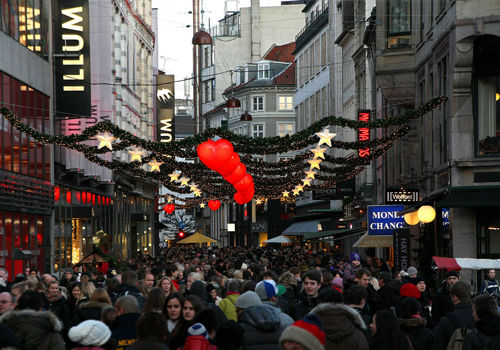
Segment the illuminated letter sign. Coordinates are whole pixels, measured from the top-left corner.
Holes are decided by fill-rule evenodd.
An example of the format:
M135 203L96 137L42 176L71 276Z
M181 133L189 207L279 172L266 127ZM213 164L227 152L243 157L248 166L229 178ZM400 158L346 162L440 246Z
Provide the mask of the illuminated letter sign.
M370 139L370 128L366 127L362 127L358 129L358 141L369 141ZM371 112L368 110L359 110L358 113L358 121L366 123L370 122L371 116ZM370 148L361 148L359 149L358 150L358 156L361 158L367 158L371 156Z
M56 80L56 92L57 112L64 116L70 115L86 116L90 116L91 112L90 58L88 0L58 0L55 9L54 41Z
M164 75L160 74L157 76L156 109L158 125L157 128L157 140L161 142L171 142L175 136L174 120L175 110L174 75Z

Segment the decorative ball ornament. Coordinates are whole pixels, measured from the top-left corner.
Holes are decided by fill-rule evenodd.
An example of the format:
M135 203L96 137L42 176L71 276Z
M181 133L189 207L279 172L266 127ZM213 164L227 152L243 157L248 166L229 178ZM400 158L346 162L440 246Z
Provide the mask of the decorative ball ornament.
M218 210L221 204L219 200L210 200L208 203L209 208L213 211L214 211Z
M432 222L435 218L436 214L435 209L431 206L426 205L419 208L417 214L419 220L424 223L428 223Z
M175 208L174 204L168 204L164 206L163 209L167 214L172 214L174 212Z
M407 224L412 226L417 224L420 222L417 211L413 211L415 212L412 212L404 214L404 220Z

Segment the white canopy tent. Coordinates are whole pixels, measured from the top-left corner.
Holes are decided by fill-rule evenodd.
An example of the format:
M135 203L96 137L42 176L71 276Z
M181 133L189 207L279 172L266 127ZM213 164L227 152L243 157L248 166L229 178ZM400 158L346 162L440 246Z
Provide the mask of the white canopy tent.
M275 237L271 239L265 241L262 243L292 243L292 240L285 236L280 236L282 235Z

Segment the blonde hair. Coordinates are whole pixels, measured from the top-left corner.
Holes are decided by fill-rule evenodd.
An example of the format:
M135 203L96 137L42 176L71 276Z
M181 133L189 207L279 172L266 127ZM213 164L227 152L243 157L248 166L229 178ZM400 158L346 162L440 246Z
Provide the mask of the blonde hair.
M90 301L93 302L106 303L104 304L112 305L112 304L111 300L106 290L102 288L95 288L90 298Z
M204 279L202 275L196 272L193 272L189 273L187 277L189 278L190 277L197 281L204 281Z
M82 284L81 288L81 292L79 297L78 300L81 300L87 298L91 299L90 298L95 290L96 289L94 283L92 282L86 282Z
M162 283L164 280L168 280L170 283L171 284L170 293L173 293L178 292L177 288L175 286L172 282L171 278L167 277L168 276L163 276L157 283L156 287L161 288Z

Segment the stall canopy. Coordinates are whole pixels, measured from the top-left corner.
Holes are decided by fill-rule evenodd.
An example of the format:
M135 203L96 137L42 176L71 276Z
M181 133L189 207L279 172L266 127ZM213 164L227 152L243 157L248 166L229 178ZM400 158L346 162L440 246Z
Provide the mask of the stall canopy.
M212 243L217 243L217 240L211 238L201 234L200 232L197 232L177 242L179 244L193 244Z
M107 261L99 254L95 252L92 252L92 253L88 255L81 260L73 266L79 266L85 264L87 264L102 263Z
M304 235L304 240L311 240L332 237L344 236L346 234L354 234L359 233L364 231L364 229L341 229L337 230L327 230L312 232L305 232Z
M458 258L438 257L434 256L433 259L435 265L434 268L443 270L452 271L458 271L463 269L476 270L496 269L500 269L500 259L486 259L464 258Z
M301 236L305 234L303 233L310 232L318 232L318 225L320 222L320 220L312 220L308 221L296 222L292 224L282 232L282 235L293 236Z
M389 235L370 235L366 232L353 244L353 247L374 248L372 247L393 247L393 236Z
M281 235L276 237L275 237L271 239L265 241L262 243L292 243L292 239L291 241L288 237L282 236Z

